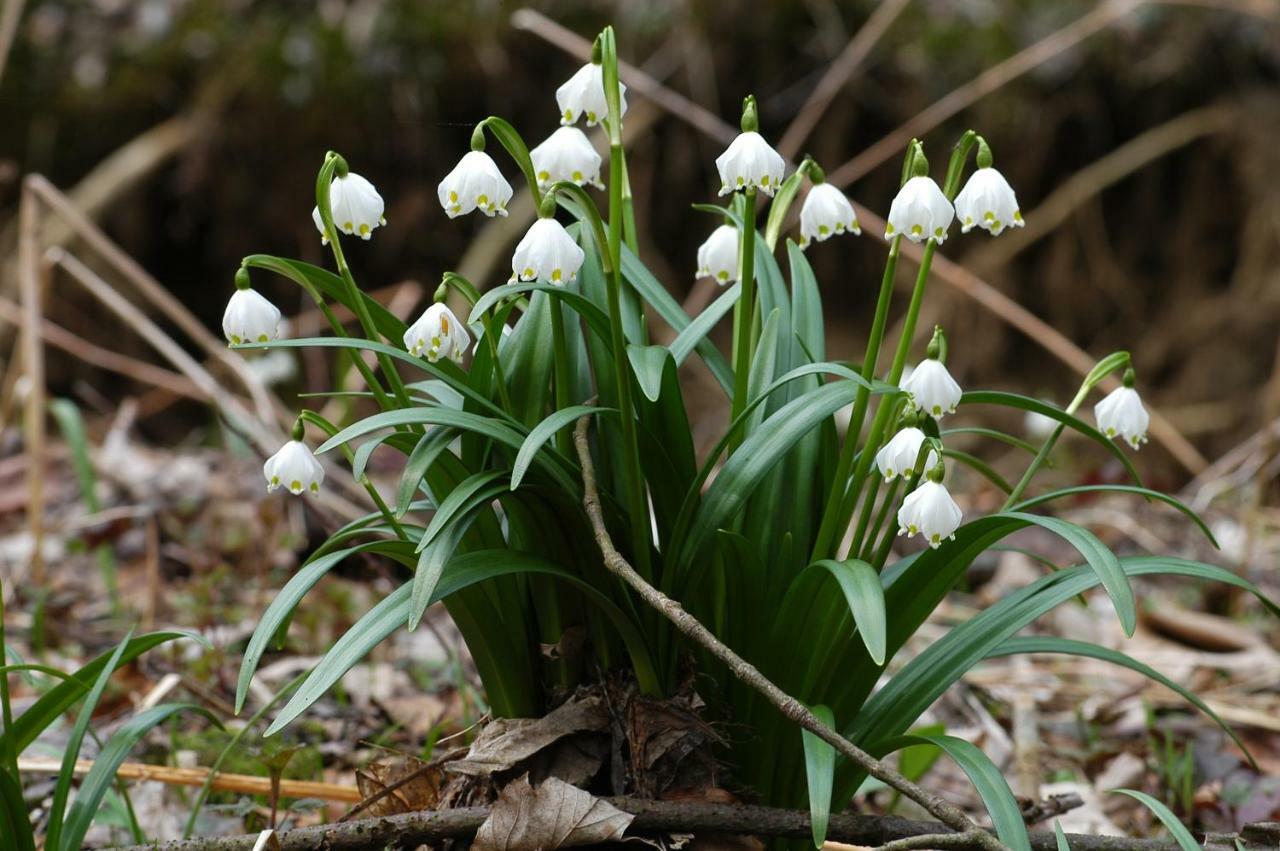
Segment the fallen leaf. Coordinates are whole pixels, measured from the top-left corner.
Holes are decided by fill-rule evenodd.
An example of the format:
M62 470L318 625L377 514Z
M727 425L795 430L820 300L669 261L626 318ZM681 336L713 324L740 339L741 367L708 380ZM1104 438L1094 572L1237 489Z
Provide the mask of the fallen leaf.
M526 775L510 783L503 789L489 816L477 831L471 847L476 851L540 851L620 840L635 816L618 809L608 802L556 778L549 778L536 787L531 786Z
M575 696L547 715L536 719L495 719L482 730L465 758L452 762L447 769L452 772L473 775L485 775L510 769L568 735L584 732L607 733L608 717L602 697L596 692L583 696Z
M434 809L439 801L443 770L440 764L429 764L411 755L371 763L366 769L356 772L357 786L365 801L385 792L382 797L362 809L362 817L377 817Z

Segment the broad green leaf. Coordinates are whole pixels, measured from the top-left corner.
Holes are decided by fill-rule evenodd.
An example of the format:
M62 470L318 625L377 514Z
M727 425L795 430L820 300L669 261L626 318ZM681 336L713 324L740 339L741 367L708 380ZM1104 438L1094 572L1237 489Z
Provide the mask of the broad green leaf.
M781 323L781 312L776 308L768 312L763 322L750 368L747 395L748 401L761 398L774 379L775 366L779 358L779 330ZM744 431L748 435L755 431L764 418L768 407L767 401L764 405L755 406L753 411L745 420Z
M268 255L257 254L246 257L242 262L246 266L265 269L281 275L305 286L312 286L322 294L354 311L354 304L350 303L347 287L340 277L320 267L300 261ZM389 340L401 341L407 329L406 323L369 295L364 294L364 301L379 333Z
M576 312L585 320L592 331L607 347L611 346L609 321L606 313L580 293L561 285L532 281L505 284L486 291L472 308L469 321L473 323L480 320L484 313L505 299L517 297L525 293L539 292L555 294L563 303Z
M966 773L987 808L997 835L1004 844L1015 851L1031 851L1031 844L1017 801L1000 769L978 748L970 742L953 736L916 734L899 737L874 746L871 752L881 755L914 745L931 744L940 748Z
M50 689L14 721L13 734L16 750L20 754L50 725L87 692L109 663L114 670L134 660L144 653L164 643L183 638L192 639L207 647L208 641L197 634L183 631L160 631L141 635L124 643L123 650L114 662L116 648L102 654L76 671L65 681Z
M104 796L114 783L116 772L134 746L146 733L178 712L189 711L201 714L220 729L221 724L213 714L201 707L188 704L162 704L140 712L120 726L103 747L81 784L67 817L59 847L65 851L78 851L97 813ZM52 847L51 840L46 847Z
M397 490L396 503L396 516L398 520L404 517L420 488L428 470L437 459L442 452L446 451L455 438L455 431L450 428L438 428L428 432L420 438L418 443L407 459Z
M820 849L825 842L830 813L836 754L832 746L809 731L802 728L801 732L804 751L812 833L814 847ZM835 728L834 718L829 706L815 705L809 708L817 718L829 727Z
M632 344L627 347L628 359L641 389L647 399L652 402L658 402L665 363L672 353L665 346L657 345L643 346Z
M605 413L616 413L616 409L608 408L599 408L588 405L579 405L554 412L532 429L521 445L512 468L510 489L514 491L518 488L534 458L543 445L562 429L571 425L583 416Z
M1072 851L1059 821L1055 820L1053 824L1057 847L1057 851Z
M413 589L410 605L407 627L410 631L416 629L422 617L429 606L446 564L453 555L483 506L474 506L460 515L454 516L447 528L433 539L429 546L421 550L412 583Z
M352 478L358 482L364 475L371 456L376 449L396 435L392 433L388 433L368 440L359 446L353 455L352 462Z
M840 587L862 640L872 660L878 665L884 665L886 654L886 617L883 588L879 576L871 565L855 558L846 561L822 560L814 563L811 569L825 569L836 580Z
M426 530L417 545L417 551L421 552L460 514L468 511L477 506L490 502L499 494L508 490L507 475L505 469L479 471L458 483L440 503Z
M1109 791L1113 794L1122 794L1137 800L1151 810L1165 826L1183 851L1202 851L1201 847L1196 841L1188 829L1166 805L1146 793L1129 789L1117 789Z
M1228 734L1256 769L1257 765L1248 748L1233 729L1193 692L1147 665L1121 652L1092 643L1050 636L1015 637L1007 640L989 653L987 658L1036 653L1066 654L1097 659L1130 669L1174 691L1189 703L1211 718L1224 732Z
M1111 454L1119 460L1135 483L1141 486L1141 479L1132 462L1122 449L1094 427L1056 407L1040 400L1018 394L996 391L970 391L963 394L960 405L991 404L1039 413L1071 428L1106 448Z

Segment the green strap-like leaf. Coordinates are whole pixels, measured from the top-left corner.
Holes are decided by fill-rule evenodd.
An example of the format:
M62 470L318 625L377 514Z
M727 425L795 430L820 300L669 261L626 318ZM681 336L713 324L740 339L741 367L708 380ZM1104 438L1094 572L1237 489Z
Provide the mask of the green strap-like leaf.
M420 488L426 473L442 452L446 451L456 436L454 429L444 428L437 428L422 436L407 460L398 485L396 499L396 514L397 520L404 517Z
M0 770L0 836L5 837L15 851L36 851L34 835L30 822L27 807L20 784L7 770Z
M741 294L741 285L736 283L729 287L697 315L677 336L669 347L677 365L681 365L692 351L700 344L715 326L736 304Z
M651 402L657 402L660 396L663 373L667 360L672 354L667 347L660 345L650 345L644 346L633 344L627 346L628 359L641 389L647 399Z
M191 711L204 716L220 729L222 725L212 713L201 707L188 704L162 704L140 712L121 725L106 743L83 780L67 817L59 848L63 851L80 851L83 839L97 814L102 799L115 780L116 771L136 744L146 733L178 712ZM52 847L50 842L45 847Z
M1055 820L1053 824L1057 847L1057 851L1072 851L1059 821Z
M1129 789L1117 789L1109 791L1114 794L1122 794L1137 800L1151 810L1163 823L1183 851L1202 851L1201 847L1196 841L1188 829L1166 805L1146 793Z
M563 428L567 427L584 416L605 413L617 413L615 408L599 408L587 405L579 405L555 411L531 430L519 448L512 468L510 489L514 491L518 488L538 452L544 444Z
M886 657L886 618L883 587L878 574L867 562L856 559L850 559L846 561L822 560L814 563L810 569L823 569L829 572L839 584L861 638L869 654L876 665L883 665Z
M1000 769L979 748L967 741L953 736L916 734L899 737L871 748L872 752L881 755L914 745L931 744L941 748L968 776L987 808L997 835L1004 844L1015 851L1031 851L1030 840L1017 801Z
M835 748L809 731L801 729L803 744L811 821L812 836L815 848L821 848L825 841L829 821L836 755ZM809 708L826 726L835 728L834 717L829 707L822 705L816 705Z
M325 269L302 261L268 255L257 254L246 257L242 262L246 266L265 269L274 272L301 284L313 286L322 294L355 312L355 307L349 297L349 291L341 278ZM407 324L384 306L368 295L364 294L365 303L377 329L387 339L398 341L403 339Z
M1223 731L1227 733L1246 756L1255 770L1258 766L1246 745L1233 729L1193 692L1147 665L1121 652L1092 643L1051 636L1012 637L989 653L988 658L1035 653L1064 654L1097 659L1130 669L1174 691L1189 703L1211 718Z
M1195 511L1181 501L1170 495L1140 486L1098 484L1063 488L1028 499L1012 507L1012 511L1024 511L1032 507L1044 504L1061 498L1084 494L1107 493L1120 493L1133 494L1163 502L1171 506L1192 520L1215 548L1220 545L1205 522Z

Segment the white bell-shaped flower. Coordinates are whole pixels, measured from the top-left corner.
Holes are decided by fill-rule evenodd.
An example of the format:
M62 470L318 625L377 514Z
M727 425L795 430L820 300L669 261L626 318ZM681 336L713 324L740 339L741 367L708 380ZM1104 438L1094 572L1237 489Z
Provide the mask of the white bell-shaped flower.
M1119 437L1128 442L1135 451L1147 440L1147 432L1150 418L1142 403L1137 391L1128 386L1123 386L1113 391L1095 405L1094 410L1098 428L1109 438Z
M478 210L490 217L497 215L506 216L508 204L513 194L513 189L490 156L482 151L473 150L464 155L459 162L438 185L438 200L450 219Z
M861 230L851 203L839 188L824 182L813 186L806 197L802 207L800 219L800 248L807 248L812 240L823 241L833 235L845 233L860 234Z
M781 156L757 131L747 131L739 134L716 160L716 164L722 184L719 194L724 195L737 190L744 190L754 187L771 197L783 180L785 162Z
M539 187L544 190L554 183L561 181L570 181L580 186L592 185L603 190L604 185L600 177L602 159L584 133L575 126L564 126L559 128L549 137L530 152L531 159Z
M538 218L516 247L512 262L512 280L530 281L535 280L559 284L574 280L584 260L584 252L568 234L564 227L553 218Z
M708 238L699 248L697 254L697 278L710 277L722 286L740 278L740 233L738 228L732 225L725 224L716 228Z
M410 354L423 356L433 364L443 358L448 358L460 363L471 342L471 338L464 325L444 303L437 302L428 307L415 323L408 328L404 336L404 343Z
M330 185L329 201L334 227L340 232L352 235L357 235L366 240L370 239L373 230L386 222L384 215L384 201L373 185L365 178L352 172L343 176L334 178ZM318 205L313 210L313 220L322 237L322 243L328 243Z
M961 523L963 515L961 510L942 483L931 479L919 485L917 489L908 494L898 512L899 535L914 536L918 534L924 537L932 548L938 548L944 539L954 538L954 533Z
M265 462L264 469L268 493L282 487L297 495L307 492L314 494L319 492L319 488L324 479L324 469L312 452L301 440L291 440Z
M911 374L900 386L909 393L914 408L938 419L949 413L954 413L962 395L962 390L941 361L929 357L920 363Z
M278 338L281 318L281 311L262 295L250 288L238 288L229 299L222 321L223 333L230 344L239 344L253 342L267 342Z
M938 185L929 176L914 176L906 182L892 202L886 228L886 238L901 234L913 242L919 242L931 239L940 244L944 242L954 216L954 209Z
M1023 227L1024 223L1014 191L1002 174L993 167L983 167L974 171L955 200L955 212L961 223L962 233L967 233L975 226L986 230L993 236L999 235L1006 227Z
M594 126L607 118L608 108L601 65L591 63L582 67L567 81L556 90L556 100L561 112L561 125L571 125L576 123L581 116L585 116L587 127ZM627 105L625 96L626 86L619 81L620 113L625 116Z
M900 430L877 452L874 459L877 467L887 483L899 476L909 477L915 470L920 450L926 438L925 433L919 428L912 426ZM931 449L926 460L924 469L930 469L937 464L937 452Z

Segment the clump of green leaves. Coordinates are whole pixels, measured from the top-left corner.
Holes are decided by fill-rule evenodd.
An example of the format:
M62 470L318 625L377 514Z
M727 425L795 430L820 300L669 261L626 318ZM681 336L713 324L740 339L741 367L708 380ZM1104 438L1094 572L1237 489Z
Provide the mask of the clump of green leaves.
M949 449L939 410L918 412L901 385L939 239L926 239L901 338L890 351L885 340L901 241L921 232L901 227L891 236L871 334L861 364L830 358L824 336L821 288L801 248L789 239L775 255L787 209L806 175L820 181L820 170L803 166L779 187L763 233L756 232L753 188L708 211L739 230L741 276L696 317L689 317L639 257L623 150L616 50L609 28L597 40L610 146L607 209L572 181L541 188L520 133L498 117L479 124L471 148L482 152L486 132L515 160L544 216L560 211L584 257L578 273L565 280L517 280L482 292L450 272L437 295L467 302L465 325L478 342L465 369L451 357L425 359L401 346L408 326L362 292L343 256L328 200L330 180L347 172L343 158L329 154L317 182L317 211L339 273L294 260L253 254L242 268L275 272L300 284L329 315L335 336L256 343L256 347L329 347L351 357L379 411L348 423L331 423L308 411L300 418L328 435L318 452L342 449L379 509L339 529L307 561L270 604L245 652L236 701L242 705L256 667L317 581L357 552L382 554L416 572L413 578L380 601L334 644L276 717L269 734L294 721L383 639L416 624L429 604L443 602L463 635L497 716L537 716L573 687L606 671L626 669L649 695L671 694L690 655L714 686L708 711L752 731L729 744L735 780L772 806L811 806L819 844L828 811L846 803L865 778L816 739L804 738L760 697L695 648L604 570L582 503L581 475L567 432L582 417L593 418L593 451L609 529L619 548L645 579L694 614L723 641L863 748L877 755L924 744L953 758L973 779L1005 844L1030 848L1017 806L1002 775L975 746L939 732L909 733L924 711L969 669L988 658L1019 653L1068 653L1104 659L1156 678L1211 715L1195 696L1123 653L1081 642L1017 634L1044 614L1101 585L1128 633L1137 624L1132 578L1165 573L1258 589L1213 565L1160 556L1118 557L1087 529L1040 512L1056 500L1086 491L1120 491L1168 503L1208 535L1199 517L1173 498L1144 488L1124 452L1074 412L1105 376L1132 366L1125 351L1102 359L1067 410L1009 392L971 391L958 398L961 412L989 404L1049 416L1058 426L1040 448L994 429L960 429L1029 450L1025 474L1012 486L977 457ZM1030 525L1062 538L1078 551L1080 562L1022 587L933 642L875 690L890 663L980 555ZM940 479L946 464L968 464L1010 493L1003 510L965 523L924 551L893 557L897 509L905 495ZM1120 459L1134 483L1026 494L1054 443L1069 428ZM678 370L696 356L729 402L731 421L710 454L698 458ZM873 463L877 451L908 423L926 432L915 465L887 485ZM975 144L987 168L991 153L971 131L953 147L935 204L951 207ZM396 493L380 495L363 474L369 458L381 446L404 456ZM570 629L586 632L586 657L546 656ZM904 159L903 184L928 175L923 146L913 141ZM707 334L733 310L733 359L715 348ZM653 343L646 317L657 316L676 332L668 346ZM359 316L362 334L350 335L331 315L338 304ZM937 334L928 354L945 359L945 340ZM836 419L848 408L853 416L843 436ZM368 352L378 357L377 373L363 361ZM413 350L447 348L430 339Z

